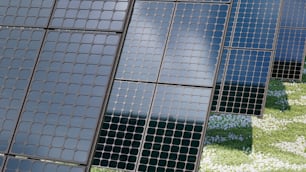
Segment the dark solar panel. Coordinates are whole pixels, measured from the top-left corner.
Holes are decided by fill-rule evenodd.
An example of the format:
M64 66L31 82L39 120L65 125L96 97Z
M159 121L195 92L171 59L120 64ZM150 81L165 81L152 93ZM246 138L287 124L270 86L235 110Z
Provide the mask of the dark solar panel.
M0 3L0 25L19 26L26 26L45 27L47 26L55 1L56 0L42 0L44 1L38 0L1 0Z
M136 1L132 17L125 40L117 71L116 77L117 79L138 80L155 82L157 79L160 66L165 47L167 35L169 30L171 20L171 16L174 9L174 3L156 2L146 2Z
M31 85L22 113L16 134L13 142L12 153L22 155L33 157L42 157L62 161L69 161L83 163L87 162L103 101L108 83L120 36L116 34L110 34L83 32L49 31L47 35Z
M4 28L0 28L0 96L0 152L4 153L7 152L8 146L11 140L18 117L19 113L24 97L26 94L27 88L34 65L37 58L39 49L41 45L42 39L45 31L38 29L34 29Z
M213 85L215 72L222 43L222 39L224 31L228 9L228 5L210 4L184 3L178 3L174 16L173 22L165 56L163 60L159 80L159 82L166 83L172 83L186 85L192 85L212 87Z
M154 87L154 84L139 83L122 81L116 81L113 86L107 110L104 116L103 125L101 129L95 155L93 162L94 165L105 166L129 170L134 170L140 147L142 142L142 138L152 99Z
M125 22L128 5L129 4L128 0L114 0L110 1L104 0L57 0L55 11L51 20L51 27L60 28L68 28L92 30L122 31Z
M152 112L147 130L145 136L144 144L142 149L138 171L197 171L196 162L198 159L200 151L201 153L202 138L206 120L206 116L208 112L211 90L210 88L201 88L177 86L158 85L157 88L156 96L153 103Z
M5 166L3 171L8 172L84 172L86 167L68 165L62 164L58 164L49 162L34 160L11 157L8 157L8 159Z
M294 79L299 80L302 78L304 62L304 58L306 54L306 30L300 29L281 28L279 32L275 57L272 76L273 77L285 79Z
M269 67L272 60L272 52L270 51L249 50L237 49L225 49L222 61L227 61L221 63L220 68L224 68L224 71L226 71L222 77L218 79L216 88L218 88L217 92L215 92L215 99L214 103L217 102L217 106L216 111L222 112L226 112L244 114L262 115L265 100L264 99L267 86L269 71ZM224 66L221 65L225 64Z

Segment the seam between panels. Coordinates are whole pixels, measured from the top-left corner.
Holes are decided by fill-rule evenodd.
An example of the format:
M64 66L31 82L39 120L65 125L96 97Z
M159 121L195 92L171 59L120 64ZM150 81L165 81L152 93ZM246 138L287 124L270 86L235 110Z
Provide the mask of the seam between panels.
M110 97L113 85L116 78L115 79L117 69L120 61L120 57L122 52L125 40L132 15L134 5L136 0L129 0L128 3L128 8L124 24L123 30L120 36L120 40L118 45L117 50L113 64L112 70L108 82L107 90L104 98L103 99L102 107L101 108L99 118L97 123L96 130L94 134L94 138L91 144L91 148L88 161L87 164L86 172L90 172L96 149L101 128L104 120L104 115L106 111ZM112 33L119 34L118 32L114 32Z
M173 9L171 16L170 23L168 26L168 30L166 40L164 46L165 46L163 52L160 65L159 68L157 77L155 82L153 82L154 86L154 90L153 90L151 102L149 107L148 114L146 119L142 141L140 146L139 149L138 157L135 164L135 171L139 171L139 169L141 158L142 151L144 150L144 144L149 126L149 122L152 114L153 104L154 106L154 100L156 96L157 89L159 77L160 75L161 69L165 56L167 49L168 44L170 37L171 30L174 22L175 13L177 8L177 2L161 2L164 3L174 4Z

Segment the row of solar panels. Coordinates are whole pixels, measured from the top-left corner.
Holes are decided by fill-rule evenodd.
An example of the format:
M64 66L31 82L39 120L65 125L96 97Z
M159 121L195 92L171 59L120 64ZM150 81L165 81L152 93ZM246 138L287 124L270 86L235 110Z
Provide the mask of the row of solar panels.
M210 104L214 112L223 112L262 115L270 72L274 61L273 77L301 79L305 40L305 22L300 20L306 15L304 11L305 2L284 0L262 0L258 1L244 0L187 1L183 2L159 1L135 1L119 0L113 1L79 0L13 1L5 0L0 2L0 55L0 84L0 116L1 120L0 141L0 164L4 164L3 171L15 171L20 170L39 171L50 166L51 171L83 171L89 168L91 163L98 166L140 171L193 171L198 168ZM58 161L69 165L51 163L51 161ZM38 161L44 158L48 161Z

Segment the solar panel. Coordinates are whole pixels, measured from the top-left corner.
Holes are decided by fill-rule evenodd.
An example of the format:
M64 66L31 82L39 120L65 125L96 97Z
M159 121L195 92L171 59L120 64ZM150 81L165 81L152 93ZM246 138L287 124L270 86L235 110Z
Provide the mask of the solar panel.
M136 1L135 5L133 9L133 14L129 26L125 40L123 49L120 57L120 61L116 74L116 79L134 80L155 82L157 79L160 66L165 47L167 35L169 30L171 19L172 14L174 9L174 3L156 2L146 2Z
M302 78L304 62L304 58L306 54L306 43L305 39L306 29L306 21L305 23L306 14L305 10L306 6L306 2L297 0L283 0L283 7L281 13L281 17L279 33L277 41L277 47L275 56L275 60L272 73L272 77L287 80L301 80Z
M196 165L201 149L207 116L206 116L209 111L209 106L210 96L212 89L210 88L202 88L178 86L158 85L157 88L156 95L153 102L151 116L148 122L148 127L145 134L145 138L140 158L138 170L136 171L197 171Z
M55 1L56 0L43 0L45 1L37 0L26 1L22 0L13 0L15 1L7 0L1 0L0 3L0 25L19 26L26 26L45 27L47 26Z
M129 2L126 0L118 0L110 1L102 0L104 1L98 0L58 0L56 4L55 10L51 20L51 27L60 28L76 29L95 30L120 31L123 29L126 17Z
M279 17L278 15L280 10L281 4L281 0L264 1L266 0L254 1L248 1L234 0L232 7L231 15L229 20L228 29L225 40L225 48L222 56L216 85L212 103L212 111L218 112L227 112L239 114L262 115L262 110L264 106L269 77L270 77L270 69L272 65L273 53L275 50L275 39L278 25Z
M246 50L242 49L225 49L222 57L222 61L228 61L221 64L220 68L224 68L225 72L223 76L218 78L217 84L218 92L215 92L215 99L214 103L218 102L217 103L216 111L223 112L228 112L232 113L262 115L262 111L264 106L265 100L265 93L267 85L267 81L269 73L269 68L272 61L272 52L270 51Z
M93 163L94 165L105 166L129 170L135 170L136 160L138 156L146 123L152 99L155 84L135 82L115 81L113 86L111 95L109 101L108 107L104 116L104 121L100 133Z
M42 40L44 33L44 31L40 29L30 29L10 28L6 28L2 27L4 28L0 28L0 96L0 152L5 153L7 152L16 124L19 114L20 108L23 102L24 96L26 95L27 87L29 83L31 74L35 63Z
M300 80L302 77L304 65L304 58L306 55L306 29L297 29L285 28L281 28L279 32L275 57L273 69L272 77L286 79L293 79Z
M0 170L3 171L2 169L3 167L4 157L2 156L0 156Z
M29 91L14 138L11 153L25 156L51 159L59 161L77 162L81 164L86 164L92 144L102 105L119 41L120 35L88 32L49 31L46 37Z
M53 162L45 162L43 161L26 159L22 158L8 157L7 161L3 170L3 171L10 172L57 172L84 172L86 167L68 165L52 163Z
M226 18L229 6L224 4L208 4L186 3L178 3L176 9L165 54L166 54L163 60L159 78L159 82L166 83L186 85L191 85L212 87L213 85L215 72L222 43L222 39L226 22Z

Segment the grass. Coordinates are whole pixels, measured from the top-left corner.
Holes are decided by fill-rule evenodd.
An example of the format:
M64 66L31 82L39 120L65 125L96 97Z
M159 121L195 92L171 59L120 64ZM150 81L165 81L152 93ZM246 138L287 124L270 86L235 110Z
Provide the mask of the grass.
M224 130L213 127L210 121L206 136L206 146L204 147L200 170L201 172L230 171L271 171L275 172L290 171L306 171L306 74L304 74L301 82L284 82L277 80L271 80L269 86L269 90L266 103L265 112L263 119L259 119L255 117L248 117L240 115L234 117L237 119L233 121L227 121L223 118L218 122L228 126L232 122L241 123L243 121L249 124L243 124L244 128L239 128L239 125L232 125L232 128ZM207 140L208 137L211 141L215 137L225 136L231 133L242 134L238 141L233 138L229 138L213 142Z

